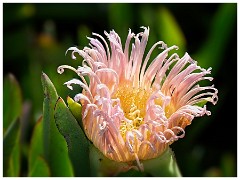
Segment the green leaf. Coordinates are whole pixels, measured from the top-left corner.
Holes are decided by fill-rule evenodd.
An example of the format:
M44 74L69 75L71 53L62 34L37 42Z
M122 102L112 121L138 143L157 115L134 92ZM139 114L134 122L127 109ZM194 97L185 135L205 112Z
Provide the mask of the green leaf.
M104 177L109 176L116 176L120 173L128 171L131 167L131 164L121 162L117 162L109 159L97 149L94 145L90 145L90 152L89 156L90 158L91 176L100 176Z
M203 107L208 101L205 99L195 104L196 106ZM210 98L209 97L209 99L210 99Z
M160 157L148 160L143 161L144 171L152 176L159 177L177 177L181 176L181 174L177 164L176 160L172 151L169 147Z
M70 97L68 95L67 100L67 102L69 109L78 122L78 123L82 123L82 113L81 115L82 111L82 107L81 104L80 104L76 102Z
M11 142L6 142L10 140L5 140L5 145L5 146L9 146L6 144L11 144L9 150L4 150L10 152L4 152L10 155L4 158L8 159L5 162L5 168L7 167L7 169L8 170L4 169L4 176L10 176L14 177L19 176L20 172L20 140L20 131L18 126L20 126L21 125L16 125L14 122L20 117L22 108L22 99L21 90L19 84L15 78L13 74L9 74L5 77L4 82L4 86L3 105L4 103L3 110L3 130L5 137L11 136L15 139L10 141L13 141ZM19 119L17 124L20 124ZM6 135L7 132L11 134ZM11 127L9 127L10 125L11 123Z
M13 148L9 161L9 163L8 176L12 177L16 177L20 176L20 157L21 153L20 144L20 135L19 132L17 137L15 146Z
M4 103L3 110L3 130L4 134L5 132L11 123L17 119L20 116L22 107L22 101L21 90L19 85L13 74L9 74L5 77L4 81L3 92L3 105Z
M158 26L157 26L159 34L161 38L168 46L176 45L179 47L178 54L181 56L179 57L183 56L186 49L186 40L184 35L181 29L176 20L172 14L168 9L163 6L161 6L157 14L157 22Z
M5 132L3 142L3 176L5 177L9 175L9 173L12 174L9 170L11 159L12 153L15 146L19 137L20 129L19 131L20 126L20 122L18 118L17 120L12 122L7 131Z
M56 102L58 98L58 95L54 86L51 81L45 73L43 73L42 76L42 83L44 92L43 113L43 141L44 153L44 157L48 163L51 171L51 175L54 176L73 176L73 172L70 159L69 158L67 150L67 145L64 139L59 132L54 121L54 107Z
M50 175L50 170L48 165L46 161L43 157L39 156L38 155L35 159L34 163L30 170L29 169L29 173L28 176L31 177L49 177Z
M126 37L128 33L127 31L133 22L133 13L132 15L133 10L132 7L134 7L130 4L124 3L112 3L110 4L109 5L109 14L111 14L112 15L108 16L109 18L109 22L110 26L118 32L120 32L119 35L121 37Z
M67 107L62 98L59 97L55 107L55 114L54 112L55 121L59 131L65 139L67 143L68 147L69 156L72 162L75 176L90 176L89 154L89 142L87 138L82 130L74 117Z
M31 139L30 145L28 162L29 172L30 172L34 171L31 169L33 168L36 161L39 156L43 156L44 155L43 146L43 137L42 139L43 133L42 134L43 126L42 116L37 122L35 125Z
M4 86L3 105L4 103L3 112L3 130L4 136L6 132L14 131L16 132L10 132L16 135L13 135L15 139L13 142L16 144L12 144L10 150L7 165L8 163L7 173L7 175L5 171L5 176L12 176L14 177L19 176L20 172L20 142L19 144L20 136L20 127L14 130L14 128L9 126L12 124L20 117L22 109L22 99L21 90L19 85L13 74L8 74L4 80ZM13 129L9 130L9 128L13 128ZM6 144L8 144L7 141ZM16 125L19 126L21 125Z
M207 40L202 46L195 56L198 61L200 66L206 68L210 67L214 67L214 71L212 71L212 75L216 74L221 65L223 61L224 60L223 55L225 52L225 48L228 44L229 40L231 39L230 37L235 30L236 21L237 17L237 4L231 3L224 3L226 4L221 4L213 19L211 24L210 29Z
M28 161L29 172L28 176L33 177L45 177L50 176L50 170L48 165L46 161L43 157L44 153L43 148L43 132L42 134L43 128L43 119L44 118L40 117L36 124L34 128L33 133L31 140L29 154L29 159L28 157L29 163Z

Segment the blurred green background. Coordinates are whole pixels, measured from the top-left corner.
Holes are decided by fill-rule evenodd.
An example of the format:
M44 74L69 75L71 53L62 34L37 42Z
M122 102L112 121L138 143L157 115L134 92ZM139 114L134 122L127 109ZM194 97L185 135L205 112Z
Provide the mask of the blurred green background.
M27 176L29 146L34 126L42 113L43 95L41 80L41 71L45 72L53 82L60 96L65 100L67 95L73 97L74 93L66 88L63 83L76 75L69 71L63 75L57 74L57 66L67 64L75 67L79 65L79 61L70 60L70 55L65 56L65 51L72 46L77 46L81 49L89 44L86 36L91 36L91 32L99 33L104 36L104 30L109 31L113 29L120 35L123 45L130 27L135 34L141 31L140 26L150 26L150 35L147 50L157 41L162 40L170 46L175 44L179 46L178 54L182 56L186 50L193 59L197 60L199 65L205 68L212 67L213 84L219 91L219 100L216 106L208 103L208 108L213 115L194 119L193 123L186 128L186 137L174 143L171 147L175 153L178 164L183 176L237 176L237 47L237 4L221 4L217 3L197 4L174 4L146 4L120 4L116 3L110 4L40 4L25 4L3 3L3 60L4 96L12 90L7 81L10 72L14 75L20 86L20 90L14 89L15 96L10 100L4 100L3 107L4 118L8 111L11 111L16 104L20 104L21 111L17 113L20 117L20 165L16 174L20 176Z

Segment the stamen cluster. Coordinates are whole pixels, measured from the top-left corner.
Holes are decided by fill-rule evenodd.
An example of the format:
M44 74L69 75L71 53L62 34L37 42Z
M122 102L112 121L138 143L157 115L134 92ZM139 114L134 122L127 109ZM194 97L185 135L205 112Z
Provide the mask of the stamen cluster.
M103 37L98 34L93 33L97 38L89 38L90 42L90 47L85 47L82 51L75 47L68 48L68 51L72 51L72 58L76 60L75 53L83 57L82 65L76 69L67 65L63 65L58 68L60 75L66 68L76 72L80 79L73 79L65 83L72 90L72 84L78 84L84 89L74 97L74 101L82 103L82 118L84 130L87 136L102 153L109 158L116 161L121 162L137 161L139 168L141 168L140 161L157 157L162 154L169 145L185 135L185 127L191 124L194 117L202 116L205 114L210 115L210 111L206 110L206 104L202 107L198 106L198 102L208 101L214 104L217 102L217 89L212 86L208 86L202 87L198 85L198 81L207 80L212 81L213 77L205 76L211 73L211 68L206 70L198 66L187 53L181 58L175 53L168 57L168 52L179 47L175 46L168 47L164 42L160 41L154 44L144 58L144 53L149 34L149 28L142 27L145 31L135 35L130 30L123 49L120 38L113 30L105 34L110 42L111 52L109 46ZM147 64L154 49L160 45L163 50L153 59L147 68ZM135 39L130 52L129 47L130 43L133 38ZM90 81L88 84L84 76L89 76Z

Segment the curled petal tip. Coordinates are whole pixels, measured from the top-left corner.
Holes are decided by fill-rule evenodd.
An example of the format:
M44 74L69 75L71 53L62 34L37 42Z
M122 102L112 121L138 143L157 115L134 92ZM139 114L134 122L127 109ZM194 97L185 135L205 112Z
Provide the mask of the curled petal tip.
M162 41L155 43L143 59L149 35L149 27L142 27L142 32L136 34L132 33L130 27L124 49L121 43L121 39L113 29L109 32L103 31L106 36L106 40L100 34L92 33L95 38L87 37L89 41L89 47L84 47L81 51L75 47L71 47L65 52L65 56L70 49L72 52L72 59L76 59L75 52L83 57L82 64L76 69L70 66L66 65L59 66L57 72L62 74L65 69L69 69L77 73L81 80L71 80L65 83L69 89L73 89L72 84L79 84L83 89L81 93L75 95L74 100L81 103L82 109L83 124L86 135L101 152L110 159L120 162L124 162L137 161L138 167L143 168L140 161L157 157L163 153L166 148L173 142L185 136L185 127L191 124L192 120L196 117L212 114L202 105L206 102L211 102L215 105L218 101L217 90L212 86L200 86L199 81L206 80L210 81L214 78L208 76L211 72L211 68L205 69L201 68L187 53L180 59L176 52L169 56L171 50L178 50L178 46L174 45L169 47ZM152 53L156 48L159 52L159 48L164 50L160 52L156 57L152 57Z

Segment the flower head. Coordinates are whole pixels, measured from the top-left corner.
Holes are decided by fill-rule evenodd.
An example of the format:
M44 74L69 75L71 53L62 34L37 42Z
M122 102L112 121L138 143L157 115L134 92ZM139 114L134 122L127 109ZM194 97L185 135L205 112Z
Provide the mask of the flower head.
M83 57L82 65L76 69L70 66L63 65L58 68L58 72L62 73L66 67L76 72L80 79L73 79L65 83L72 90L72 84L78 84L83 88L82 92L75 96L74 101L82 103L82 119L84 130L87 136L100 151L108 158L120 162L136 161L141 168L140 161L157 157L163 153L169 145L185 135L185 127L191 124L194 117L203 116L204 114L211 115L205 105L201 107L197 105L203 101L208 101L214 104L217 102L217 89L212 86L208 86L202 87L198 85L198 81L207 80L211 81L214 78L206 76L211 73L211 68L206 70L198 66L197 64L187 53L181 58L175 53L168 57L169 51L179 48L175 46L168 47L164 42L160 41L154 44L147 54L143 56L148 39L149 33L149 28L143 27L144 31L134 36L130 29L123 49L120 38L116 32L112 31L105 33L110 43L110 49L104 38L98 34L92 33L98 38L88 38L90 41L90 47L85 47L82 51L75 47L68 48L68 51L72 51L72 58L76 60L75 53ZM159 45L163 51L154 58L147 67L152 51ZM85 76L89 77L89 83L86 82ZM132 48L128 48L133 38Z

